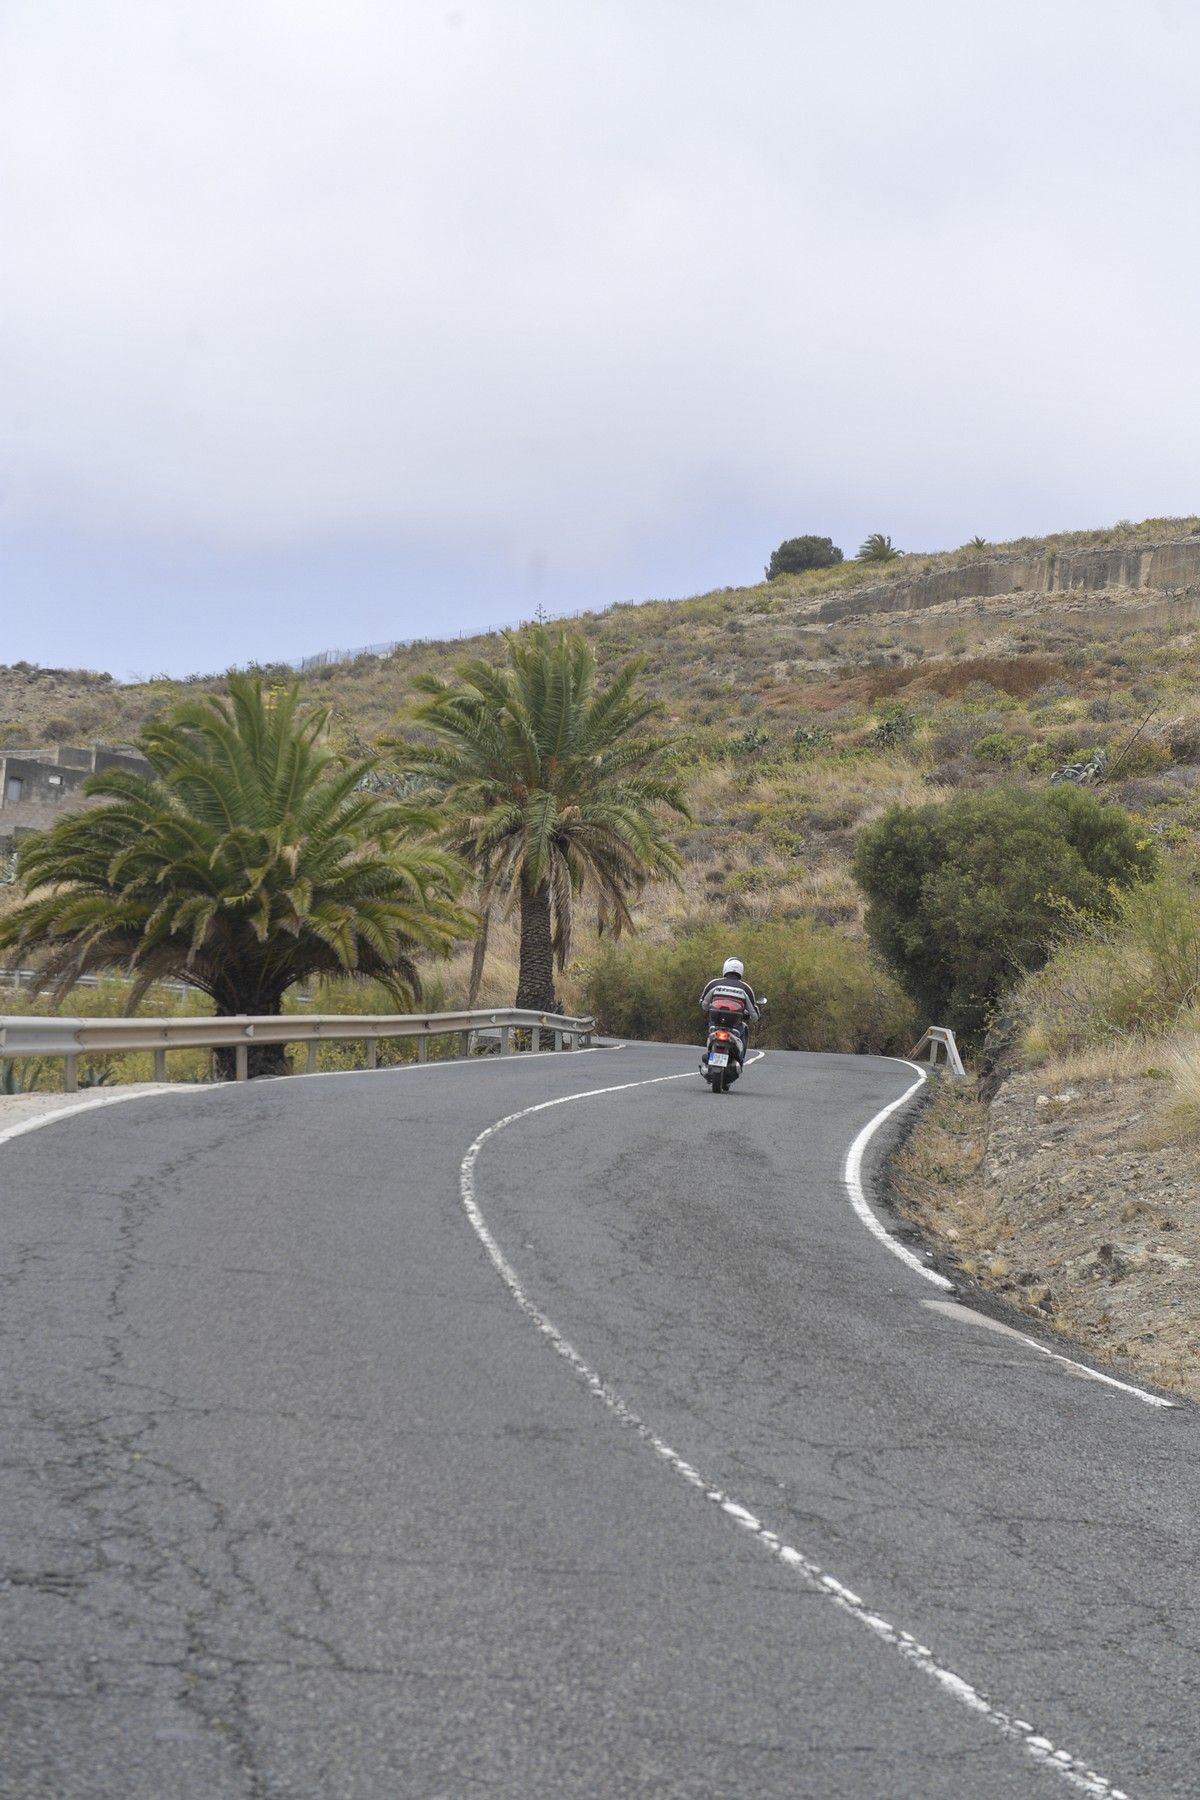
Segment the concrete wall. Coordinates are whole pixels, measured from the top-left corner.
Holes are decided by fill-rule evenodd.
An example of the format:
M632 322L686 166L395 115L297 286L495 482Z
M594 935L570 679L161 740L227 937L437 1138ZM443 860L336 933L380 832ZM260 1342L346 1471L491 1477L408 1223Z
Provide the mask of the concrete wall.
M1111 589L1139 591L1147 589L1183 595L1200 591L1200 537L1159 544L1070 551L1028 557L1019 555L997 557L945 568L908 580L895 580L828 600L818 610L817 617L826 622L863 614L917 610L958 600L1016 593L1054 593Z
M0 851L8 849L23 833L49 828L60 815L95 804L82 794L83 783L94 770L121 767L148 774L150 765L136 753L97 746L85 748L55 746L45 750L8 751L0 755Z

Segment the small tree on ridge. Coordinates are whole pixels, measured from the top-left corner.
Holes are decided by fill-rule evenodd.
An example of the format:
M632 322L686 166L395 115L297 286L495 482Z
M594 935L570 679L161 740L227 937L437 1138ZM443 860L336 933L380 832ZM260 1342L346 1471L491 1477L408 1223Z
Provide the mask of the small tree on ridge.
M783 574L798 573L835 565L843 560L843 551L833 544L831 538L812 535L806 535L783 541L772 554L765 571L768 582Z

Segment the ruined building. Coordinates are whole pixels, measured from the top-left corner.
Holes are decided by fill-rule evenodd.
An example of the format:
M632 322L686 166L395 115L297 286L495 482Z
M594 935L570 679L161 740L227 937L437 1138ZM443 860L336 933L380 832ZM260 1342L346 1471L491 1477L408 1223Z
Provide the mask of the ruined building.
M24 833L49 827L61 813L100 803L86 799L81 790L89 773L113 767L125 768L141 774L150 774L150 765L136 751L95 745L85 748L64 746L41 749L0 751L0 856L8 856Z

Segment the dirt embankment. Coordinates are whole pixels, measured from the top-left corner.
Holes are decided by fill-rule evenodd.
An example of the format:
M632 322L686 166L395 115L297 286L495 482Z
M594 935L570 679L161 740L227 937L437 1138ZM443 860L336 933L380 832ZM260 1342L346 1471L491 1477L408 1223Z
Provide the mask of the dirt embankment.
M1200 1170L1194 1150L1162 1143L1158 1124L1161 1071L1150 1069L1136 1076L1082 1078L1060 1087L1026 1074L1007 1080L988 1109L969 1085L943 1083L894 1165L900 1208L957 1262L966 1281L990 1291L1122 1371L1200 1399Z

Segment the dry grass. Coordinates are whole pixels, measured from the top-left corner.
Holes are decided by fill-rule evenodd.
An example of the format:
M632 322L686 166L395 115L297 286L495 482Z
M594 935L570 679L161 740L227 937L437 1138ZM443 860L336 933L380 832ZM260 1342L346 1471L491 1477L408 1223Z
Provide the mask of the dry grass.
M1200 1039L1193 1033L1178 1040L1168 1048L1164 1059L1169 1091L1146 1135L1148 1145L1153 1148L1165 1144L1192 1146L1200 1142Z
M630 655L647 655L646 685L664 704L670 728L685 738L693 821L676 834L686 864L682 885L648 889L634 910L641 930L660 943L694 922L813 918L859 934L863 909L848 872L855 834L892 805L941 801L954 784L1037 778L1084 743L1111 743L1147 703L1134 697L1138 679L1156 681L1165 703L1162 718L1180 722L1154 753L1183 766L1200 760L1193 695L1200 680L1200 640L1180 633L1180 607L1157 596L1113 602L1106 596L1006 596L930 614L886 614L830 626L813 616L823 598L859 585L893 584L977 557L1155 541L1196 530L1192 521L1164 521L903 559L885 569L851 563L783 581L588 614L576 621L608 674ZM125 687L82 671L0 669L0 739L36 741L47 722L65 720L68 738L123 740L178 699L224 685L219 675L192 683L162 679ZM503 653L498 633L412 645L384 658L357 656L310 673L305 691L330 707L337 742L363 749L406 712L416 674ZM1200 846L1200 793L1168 786L1156 775L1127 796L1170 841ZM488 1004L510 999L515 989L515 937L503 927L495 932L482 996ZM898 696L911 709L918 733L906 749L880 752L872 736L882 704ZM1000 731L1046 756L1035 775L973 754L975 741ZM1032 1040L1041 1057L1073 1048L1073 1003ZM469 952L429 976L455 1005L466 993ZM770 733L760 752L717 761L719 745L752 725ZM797 759L792 733L819 722L832 741ZM597 948L587 907L581 913L575 955L584 963ZM1140 966L1124 986L1142 991Z
M987 1138L987 1109L973 1083L939 1079L912 1133L893 1161L892 1174L902 1212L925 1230L945 1240L965 1264L987 1250L998 1236L994 1195L981 1173Z
M1077 1051L1051 1057L1038 1066L1039 1083L1049 1095L1079 1083L1117 1081L1137 1078L1163 1062L1163 1050L1160 1041L1137 1036L1113 1038L1105 1043L1089 1046Z

